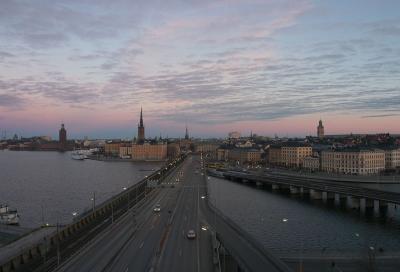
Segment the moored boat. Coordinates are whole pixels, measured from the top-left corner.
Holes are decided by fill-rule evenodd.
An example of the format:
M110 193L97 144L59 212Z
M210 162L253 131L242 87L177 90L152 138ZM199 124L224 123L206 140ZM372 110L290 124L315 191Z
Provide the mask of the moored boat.
M17 210L10 210L8 206L9 205L0 205L0 224L13 225L18 225L19 223L19 216Z

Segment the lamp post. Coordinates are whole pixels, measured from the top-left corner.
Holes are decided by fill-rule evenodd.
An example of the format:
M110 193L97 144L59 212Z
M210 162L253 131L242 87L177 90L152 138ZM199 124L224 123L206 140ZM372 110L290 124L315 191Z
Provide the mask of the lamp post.
M358 243L361 247L361 249L365 246L367 248L368 260L369 270L367 271L374 271L375 252L375 246L369 246L368 247L367 242L365 239L364 243L365 241L364 245L359 241ZM360 234L358 233L353 234L358 238L360 238Z
M299 272L303 272L304 271L303 268L302 252L303 250L303 238L299 238L301 239L301 247L299 253L300 256L299 261ZM289 222L289 219L287 218L282 218L282 222L285 223Z
M95 207L96 203L95 205L96 200L96 196L94 191L93 193L93 197L90 199L92 202L92 210L93 214L95 211Z

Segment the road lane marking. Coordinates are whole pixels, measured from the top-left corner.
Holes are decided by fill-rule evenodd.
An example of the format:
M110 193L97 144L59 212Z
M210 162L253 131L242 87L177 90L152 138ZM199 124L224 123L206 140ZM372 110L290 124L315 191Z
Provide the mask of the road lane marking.
M139 248L141 249L144 245L144 241L140 244Z

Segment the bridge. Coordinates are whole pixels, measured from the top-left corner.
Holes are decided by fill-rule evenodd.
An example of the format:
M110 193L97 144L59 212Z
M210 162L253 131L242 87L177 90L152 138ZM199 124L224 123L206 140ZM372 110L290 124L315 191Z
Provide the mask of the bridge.
M0 272L17 271L217 271L290 271L288 267L212 205L208 198L206 177L201 156L189 156L169 163L160 170L86 213L79 216L70 225L60 227L41 242L22 249L4 259L0 259ZM195 230L197 237L193 240L186 239L187 230ZM162 211L154 213L153 209L156 204L160 205Z
M232 171L228 171L221 174L223 177L229 180L247 183L248 182L257 184L259 186L269 186L274 190L286 190L293 194L309 194L312 199L321 199L324 197L329 200L333 200L336 198L342 201L346 201L349 200L350 204L353 208L360 208L363 202L366 208L373 208L376 201L378 204L380 209L386 209L389 203L396 204L400 204L400 193L399 193L367 188L361 186L353 183L345 183L338 181L332 181L332 179L317 178L304 176L285 175L278 173L268 172L261 174L246 172Z

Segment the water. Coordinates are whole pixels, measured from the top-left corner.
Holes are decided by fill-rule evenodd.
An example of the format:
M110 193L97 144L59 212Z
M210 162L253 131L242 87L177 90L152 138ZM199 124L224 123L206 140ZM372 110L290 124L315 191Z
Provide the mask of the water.
M232 182L227 180L210 177L208 184L212 203L217 202L217 207L265 246L279 256L292 256L296 257L303 253L314 256L351 255L363 254L370 245L377 249L381 247L387 252L400 252L400 211L391 206L384 217L376 211L369 215L319 201L313 201L247 185ZM387 190L391 188L395 191L399 190L399 186L390 185Z
M0 203L6 203L12 208L17 208L20 215L20 225L27 227L36 227L44 223L54 224L58 223L66 223L71 221L73 212L81 212L91 208L93 203L91 199L95 191L96 197L96 205L122 190L123 187L131 186L152 172L139 170L158 169L163 163L149 162L106 162L90 160L79 161L71 159L69 151L65 153L53 152L32 152L0 151Z

